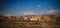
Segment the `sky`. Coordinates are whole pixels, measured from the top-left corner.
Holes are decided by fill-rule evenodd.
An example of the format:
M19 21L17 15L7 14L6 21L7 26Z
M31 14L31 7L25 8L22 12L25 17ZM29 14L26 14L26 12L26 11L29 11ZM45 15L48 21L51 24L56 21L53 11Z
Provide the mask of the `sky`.
M35 15L44 14L48 14L46 13L52 14L51 11L55 14L55 10L56 11L60 12L60 5L58 0L0 0L1 1L0 6L1 4L0 10L0 14L5 14L6 15L10 14L15 16L26 15ZM50 12L47 12L48 11Z

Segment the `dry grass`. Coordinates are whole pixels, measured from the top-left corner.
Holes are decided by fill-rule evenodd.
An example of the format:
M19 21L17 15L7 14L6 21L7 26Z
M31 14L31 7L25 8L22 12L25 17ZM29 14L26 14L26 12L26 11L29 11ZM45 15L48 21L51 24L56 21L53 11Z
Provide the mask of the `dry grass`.
M0 28L60 28L60 16L43 16L41 17L40 15L40 19L42 20L33 21L29 19L31 18L29 18L26 20L25 21L23 17L22 17L18 19L13 17L9 18L8 17L0 16ZM36 16L35 18L37 18Z

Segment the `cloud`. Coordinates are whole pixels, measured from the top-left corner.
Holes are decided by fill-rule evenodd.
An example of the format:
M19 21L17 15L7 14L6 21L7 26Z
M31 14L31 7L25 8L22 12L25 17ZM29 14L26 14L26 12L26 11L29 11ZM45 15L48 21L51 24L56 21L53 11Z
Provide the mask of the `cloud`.
M19 12L14 15L21 16L24 15L22 16L27 15L46 15L44 14L49 15L53 15L60 14L60 10L45 10L47 11L43 11L37 12L31 11Z
M33 15L34 13L30 11L31 12L27 11L29 12L24 12L24 15Z
M15 16L19 16L30 15L36 15L38 14L33 12L35 11L26 11L24 12L14 12L16 13L12 15Z
M9 15L18 16L30 15L46 15L44 14L49 15L54 15L58 14L56 15L60 14L60 10L45 10L47 11L42 11L38 12L37 10L37 12L31 11L19 12L15 12L15 14L11 14L9 13L3 14L6 16L11 16Z
M23 15L37 15L37 13L35 13L32 11L28 11L23 13L25 14Z
M33 11L26 11L24 12L17 12L14 14L12 15L19 16L30 15L38 15L38 13Z
M53 15L60 14L60 10L48 10L44 12L44 14L51 15Z

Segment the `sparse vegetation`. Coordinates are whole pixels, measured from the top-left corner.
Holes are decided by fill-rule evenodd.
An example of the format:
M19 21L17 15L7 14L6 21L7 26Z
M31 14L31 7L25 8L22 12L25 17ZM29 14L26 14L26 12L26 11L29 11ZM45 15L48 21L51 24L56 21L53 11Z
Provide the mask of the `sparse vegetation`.
M35 21L29 20L32 18L27 17L27 20L24 19L23 16L18 19L16 18L18 17L11 17L9 18L4 16L0 16L0 24L1 28L39 28L43 27L48 28L58 27L60 24L60 17L58 15L57 17L53 16L54 17L46 16L42 16L41 18L41 15L40 18L38 18L39 16L37 17L36 15L35 17L31 16L33 17L32 20L33 18L39 19L36 21L34 20ZM41 20L39 20L40 19L42 18L42 22Z

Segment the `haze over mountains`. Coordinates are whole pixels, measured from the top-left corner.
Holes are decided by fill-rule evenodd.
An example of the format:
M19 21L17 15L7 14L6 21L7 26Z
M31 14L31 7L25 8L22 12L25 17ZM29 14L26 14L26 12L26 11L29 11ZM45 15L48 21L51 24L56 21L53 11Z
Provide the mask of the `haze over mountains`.
M14 14L6 13L2 15L8 16L12 15L13 16L19 16L30 15L59 15L60 14L60 10L47 10L45 11L36 12L32 11L21 12L17 12Z
M44 14L49 15L56 15L60 14L60 10L45 10L47 11L38 12L34 13L33 11L24 12L24 15L46 15Z

